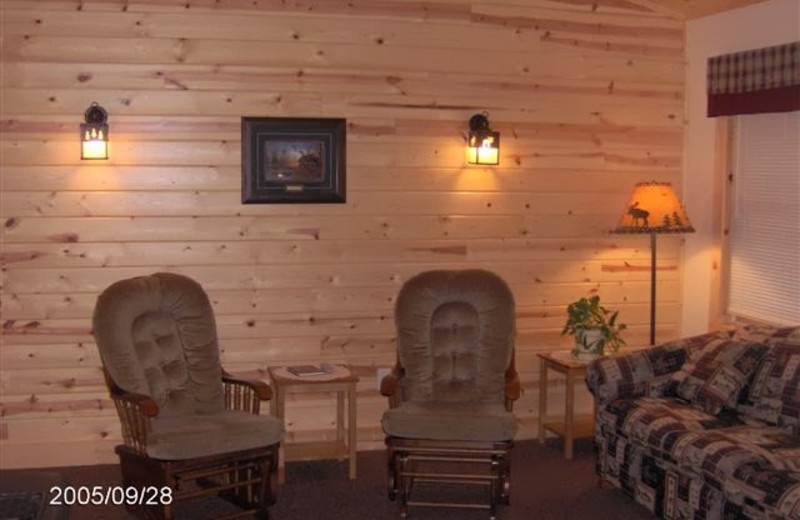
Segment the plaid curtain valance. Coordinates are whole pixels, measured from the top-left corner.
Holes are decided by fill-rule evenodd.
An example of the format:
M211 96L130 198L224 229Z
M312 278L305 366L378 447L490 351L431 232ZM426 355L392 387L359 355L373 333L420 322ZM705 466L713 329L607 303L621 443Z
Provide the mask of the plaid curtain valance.
M713 57L708 59L707 78L708 108L706 113L710 117L728 115L770 112L782 112L800 110L800 41L792 43Z

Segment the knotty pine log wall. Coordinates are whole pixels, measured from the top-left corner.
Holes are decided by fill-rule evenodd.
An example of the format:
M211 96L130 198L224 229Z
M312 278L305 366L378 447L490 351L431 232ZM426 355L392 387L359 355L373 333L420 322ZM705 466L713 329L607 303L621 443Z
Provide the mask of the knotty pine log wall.
M649 239L610 235L636 182L652 179L681 184L684 60L682 22L623 0L367 1L121 0L3 0L2 7L2 398L2 467L33 467L115 462L112 446L120 441L119 424L104 387L90 320L97 294L117 279L170 270L197 278L213 299L224 363L231 372L264 379L269 365L327 360L349 362L359 375L358 432L360 449L382 446L379 418L387 403L376 391L376 370L394 362L393 302L402 282L425 269L488 268L502 275L513 288L518 308L517 362L525 389L516 407L521 439L536 435L538 352L570 344L560 333L567 302L596 293L629 324L628 344L646 345L648 331ZM241 205L240 120L242 116L342 117L347 119L347 203L330 205ZM659 241L658 338L675 337L679 313L680 241L669 237ZM327 396L307 396L288 403L288 440L330 438L334 402ZM501 166L483 169L464 165L464 136L469 116L485 110L502 137ZM91 163L79 161L78 127L90 102L97 101L110 113L111 160ZM563 399L563 383L554 378L552 394Z

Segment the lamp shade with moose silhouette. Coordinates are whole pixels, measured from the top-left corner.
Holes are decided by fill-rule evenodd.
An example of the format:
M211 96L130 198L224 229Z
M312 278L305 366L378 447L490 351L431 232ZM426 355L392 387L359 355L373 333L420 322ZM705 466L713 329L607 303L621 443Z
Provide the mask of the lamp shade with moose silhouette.
M684 209L681 205L670 182L639 182L635 187L624 212L617 226L612 232L616 233L686 233L695 231Z
M687 233L695 231L685 211L681 205L670 183L653 181L639 183L635 186L624 212L618 224L613 233L650 234L651 250L650 323L650 344L655 346L656 338L656 257L656 235L664 233Z

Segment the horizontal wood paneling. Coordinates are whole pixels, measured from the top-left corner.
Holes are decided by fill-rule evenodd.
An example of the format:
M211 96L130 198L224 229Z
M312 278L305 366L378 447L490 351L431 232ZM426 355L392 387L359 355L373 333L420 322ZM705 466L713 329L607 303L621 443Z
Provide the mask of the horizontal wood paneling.
M229 371L266 380L268 366L324 360L350 363L359 375L359 447L376 449L383 442L378 420L387 403L376 391L376 372L395 360L394 301L403 282L422 270L479 267L493 270L509 281L517 301L517 361L524 393L516 408L522 438L534 435L538 412L538 351L569 347L570 338L561 336L565 305L579 296L597 294L630 326L625 335L631 349L647 343L649 312L649 237L610 235L635 182L654 179L680 185L682 173L684 70L683 21L668 7L644 0L373 1L346 3L330 0L303 2L231 0L6 0L0 5L3 41L0 237L2 276L0 346L0 447L4 468L114 462L113 445L120 440L119 425L102 381L101 362L91 334L91 317L98 293L118 279L159 271L180 272L199 280L214 304L223 362ZM328 205L241 205L241 116L342 117L347 119L347 203ZM681 237L664 237L659 241L658 338L673 337L679 324ZM326 439L333 419L330 395L293 398L287 407L288 439ZM463 145L469 116L488 110L492 127L502 133L501 166L490 169L465 167ZM112 140L110 161L89 164L78 161L77 127L92 100L108 109ZM552 378L553 400L563 399L563 380ZM590 399L582 393L581 406L590 409Z

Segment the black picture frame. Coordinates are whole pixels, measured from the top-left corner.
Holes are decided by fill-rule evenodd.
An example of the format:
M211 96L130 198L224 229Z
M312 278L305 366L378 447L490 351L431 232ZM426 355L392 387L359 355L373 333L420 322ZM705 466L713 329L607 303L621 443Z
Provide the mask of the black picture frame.
M346 203L346 120L342 118L296 118L242 117L242 203L249 204L284 203Z

